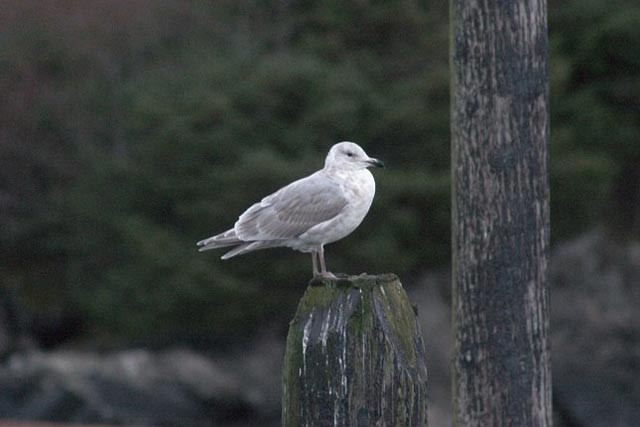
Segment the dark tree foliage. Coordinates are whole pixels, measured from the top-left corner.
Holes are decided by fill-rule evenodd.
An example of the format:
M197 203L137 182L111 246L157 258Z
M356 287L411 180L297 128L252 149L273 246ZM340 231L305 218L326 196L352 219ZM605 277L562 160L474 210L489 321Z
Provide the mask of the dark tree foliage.
M627 0L609 2L590 0L585 2L573 1L550 2L550 52L552 131L552 212L555 238L567 237L596 222L603 221L621 237L640 239L640 4Z
M134 342L168 343L180 339L201 344L232 341L270 320L282 324L291 316L309 273L308 257L281 248L222 263L215 254L197 254L194 241L230 226L248 205L284 184L319 168L329 146L340 140L355 140L390 166L378 175L378 195L369 216L351 237L328 247L328 264L334 271L409 274L449 263L449 162L447 2L232 1L194 2L171 0L47 0L13 0L0 3L0 282L35 319L80 318L84 337L97 336L106 344ZM554 235L572 235L603 219L620 187L624 170L637 156L638 116L631 113L638 80L637 6L630 0L611 8L603 1L571 1L551 5L552 157ZM616 209L623 228L638 221L637 204ZM613 74L621 60L628 64L612 83L600 76Z

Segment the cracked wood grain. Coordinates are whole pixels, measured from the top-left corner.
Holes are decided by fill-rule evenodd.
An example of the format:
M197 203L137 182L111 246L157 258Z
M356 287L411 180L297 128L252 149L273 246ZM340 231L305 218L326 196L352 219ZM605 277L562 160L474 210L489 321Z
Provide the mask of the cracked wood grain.
M549 135L546 55L547 49L546 0L451 0L452 139L453 317L455 342L453 359L454 419L457 426L551 426L551 382L549 358L549 309L547 283L547 264L549 240L548 139Z

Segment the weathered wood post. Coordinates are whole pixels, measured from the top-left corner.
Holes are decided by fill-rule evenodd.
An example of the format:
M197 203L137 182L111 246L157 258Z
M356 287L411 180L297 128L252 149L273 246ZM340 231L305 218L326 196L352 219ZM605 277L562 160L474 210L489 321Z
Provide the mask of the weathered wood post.
M546 0L487 0L481 1L451 0L452 139L453 211L453 309L455 345L453 359L454 417L456 426L548 426L552 424L549 348L549 309L547 287L547 256L549 244L549 194L547 173L548 141Z
M344 277L337 280L322 279L311 283L300 302L288 334L283 374L283 427L361 427L373 426L396 427L427 427L427 409L426 392L427 376L424 345L417 321L417 315L396 275L389 274L376 276L366 275Z

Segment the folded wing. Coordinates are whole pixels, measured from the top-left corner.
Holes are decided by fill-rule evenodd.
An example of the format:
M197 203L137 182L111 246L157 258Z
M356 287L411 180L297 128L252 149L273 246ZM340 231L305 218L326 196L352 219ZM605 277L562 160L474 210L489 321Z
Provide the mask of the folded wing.
M339 214L344 209L348 202L339 185L321 176L319 172L308 177L294 182L250 207L246 212L241 215L234 228L237 237L244 241L271 240L286 240L296 238L317 224L330 220Z

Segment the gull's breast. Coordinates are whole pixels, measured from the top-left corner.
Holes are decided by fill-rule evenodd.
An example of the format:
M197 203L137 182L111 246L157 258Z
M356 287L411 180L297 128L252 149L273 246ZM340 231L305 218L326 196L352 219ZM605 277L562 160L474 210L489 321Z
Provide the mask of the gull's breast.
M310 243L325 244L334 242L345 237L355 230L360 224L370 209L375 193L375 182L371 173L364 168L363 170L351 172L340 177L340 186L345 196L349 202L345 207L342 212L332 219L319 224L306 232L300 238Z

